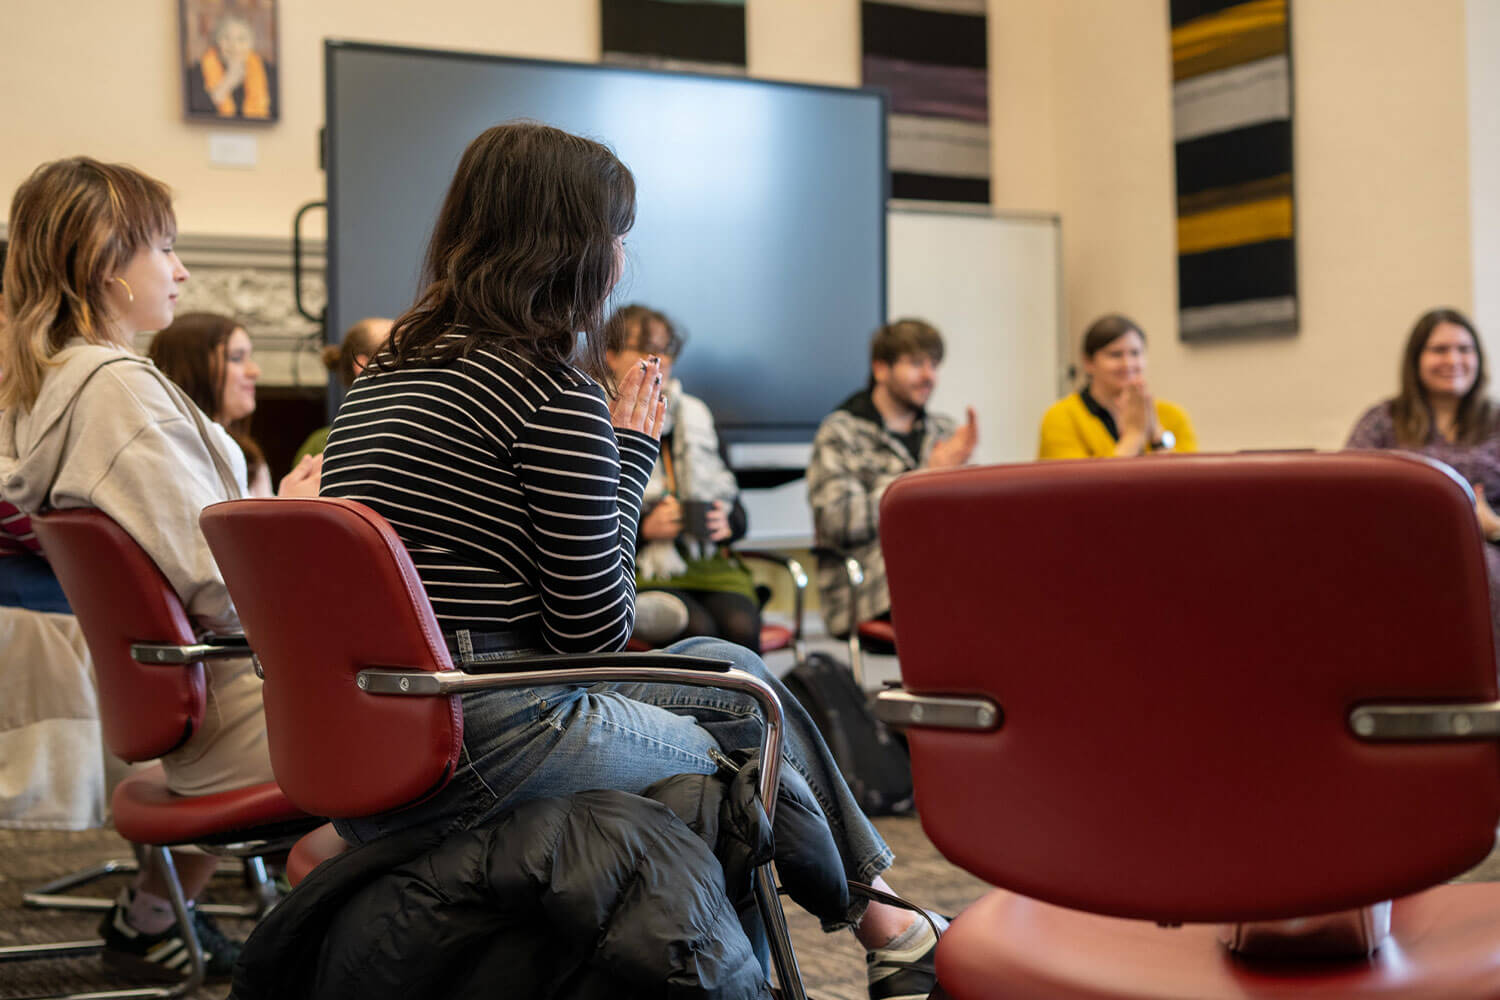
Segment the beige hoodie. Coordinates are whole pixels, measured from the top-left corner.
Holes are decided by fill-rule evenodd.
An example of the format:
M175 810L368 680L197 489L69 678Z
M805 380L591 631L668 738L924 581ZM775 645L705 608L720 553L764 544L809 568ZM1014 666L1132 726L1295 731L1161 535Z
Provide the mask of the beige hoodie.
M78 339L57 355L34 405L26 413L0 413L0 495L28 514L52 508L94 507L109 515L151 556L181 600L199 633L238 633L240 628L227 590L199 527L198 516L206 505L243 496L246 477L243 455L226 432L203 415L183 392L145 359L123 348L89 345ZM181 746L161 758L170 790L183 795L207 794L272 781L259 681L247 657L208 663L207 701L201 727Z
M74 341L57 356L30 411L0 413L0 495L25 512L93 506L111 517L151 556L181 599L195 626L203 632L230 633L241 631L229 595L198 526L199 513L210 504L243 496L246 472L242 453L225 431L202 414L182 390L160 373L151 362L125 349Z

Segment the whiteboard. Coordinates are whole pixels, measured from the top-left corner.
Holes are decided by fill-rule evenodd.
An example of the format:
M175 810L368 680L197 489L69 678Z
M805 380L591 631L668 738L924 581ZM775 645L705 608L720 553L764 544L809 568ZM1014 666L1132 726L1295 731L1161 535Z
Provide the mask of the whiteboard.
M997 216L894 209L888 215L888 317L915 316L926 320L942 331L946 352L930 409L962 418L966 405L975 406L981 434L974 459L975 464L1034 460L1042 412L1055 400L1069 349L1061 327L1060 222L1052 216ZM741 495L749 516L750 542L788 547L811 544L812 528L804 481L798 480L770 490L747 490ZM849 373L851 391L868 378L868 368Z
M976 215L894 210L888 216L888 314L891 319L910 315L930 321L944 336L945 355L930 409L962 419L966 405L976 408L980 431L975 464L1033 460L1036 454L1041 416L1057 397L1061 363L1068 353L1061 327L1060 227L1056 217Z

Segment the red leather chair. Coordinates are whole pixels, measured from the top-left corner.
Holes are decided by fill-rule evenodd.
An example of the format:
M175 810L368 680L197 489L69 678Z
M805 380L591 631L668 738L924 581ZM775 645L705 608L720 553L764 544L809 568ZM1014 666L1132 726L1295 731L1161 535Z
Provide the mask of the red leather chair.
M359 817L416 803L440 789L452 776L462 747L461 693L486 688L611 681L654 681L734 689L756 698L766 719L760 794L767 813L773 814L781 759L782 711L775 693L767 684L718 660L663 654L538 655L507 658L502 674L467 673L454 668L422 584L400 539L380 514L355 501L321 498L231 501L207 507L200 521L264 673L264 698L273 769L288 797L304 809L332 818ZM757 872L757 898L784 995L805 997L769 865ZM288 870L296 880L345 846L330 827L306 838L293 849Z
M922 827L948 859L999 887L964 911L940 942L936 964L944 996L962 998L1483 997L1500 997L1500 884L1438 885L1487 857L1500 819L1500 715L1483 546L1466 486L1444 465L1391 452L1143 458L964 469L902 478L883 498L880 527L901 645L904 690L880 695L882 717L908 730ZM1325 929L1344 910L1367 929L1381 901L1394 899L1390 937L1369 957L1289 960L1285 953L1312 945L1291 920ZM1220 940L1282 937L1282 954L1237 955ZM955 621L984 621L984 629L953 628Z
M218 657L249 655L241 640L199 642L175 592L145 552L113 520L95 509L56 511L32 521L84 634L97 676L103 740L111 752L129 763L153 760L183 744L202 723L206 694L203 662ZM160 766L132 774L117 787L111 801L118 834L152 854L168 877L174 911L190 941L191 975L177 986L108 993L111 998L180 996L198 988L206 973L168 847L194 845L216 853L250 857L285 848L316 823L269 783L210 795L186 797L169 792ZM54 957L97 950L103 942L88 940L0 950L0 959Z

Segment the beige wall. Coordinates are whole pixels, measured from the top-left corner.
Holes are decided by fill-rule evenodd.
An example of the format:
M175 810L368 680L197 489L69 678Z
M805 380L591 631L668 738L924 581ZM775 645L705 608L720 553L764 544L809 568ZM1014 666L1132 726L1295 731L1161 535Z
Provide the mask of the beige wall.
M593 61L599 54L598 0L432 0L422 3L372 3L367 0L284 0L280 5L282 118L265 126L188 123L182 120L176 3L105 0L5 0L0 41L0 93L6 94L6 141L0 144L0 190L8 194L39 162L78 153L133 163L174 186L181 229L198 234L287 235L296 206L323 197L323 178L316 165L317 131L323 120L322 40L326 37L473 50L550 59ZM749 71L763 77L840 85L859 83L858 0L753 0L746 20ZM257 138L258 164L252 169L215 167L208 162L208 135L225 131ZM316 233L322 219L309 218L309 233Z
M1500 360L1500 281L1500 57L1500 3L1495 0L1467 0L1468 19L1471 230L1473 246L1474 295L1473 314L1491 359ZM1492 385L1500 384L1493 376Z
M1066 329L1074 335L1097 313L1118 308L1135 316L1151 335L1154 384L1193 413L1207 447L1336 446L1363 407L1393 389L1397 348L1414 316L1434 303L1472 306L1465 0L1429 0L1415 18L1410 0L1297 0L1294 33L1298 231L1302 329L1296 338L1187 346L1176 341L1169 59L1165 0L990 0L996 207L1063 215ZM584 61L596 57L598 32L597 0L430 0L423 4L373 4L363 0L287 0L281 5L283 117L275 126L234 128L258 138L259 166L250 170L215 169L206 162L209 126L181 121L175 4L83 0L11 1L0 38L0 93L7 94L7 141L0 145L0 191L8 192L39 162L78 151L135 163L175 186L182 229L194 233L285 235L296 205L323 195L314 148L322 117L321 38L332 36ZM858 82L858 0L749 0L748 55L752 75L833 84Z
M1137 317L1150 335L1153 386L1190 409L1206 448L1338 446L1364 406L1394 391L1399 347L1415 316L1433 304L1471 305L1465 7L1463 0L1432 0L1417 18L1408 0L1298 0L1293 6L1294 108L1301 330L1296 338L1189 345L1176 341L1170 58L1165 0L1010 0L996 5L997 203L1004 209L1060 209L1063 219L1066 326L1076 338L1092 317L1116 309Z
M39 162L77 153L130 162L168 182L176 192L180 228L192 233L285 236L297 205L323 197L323 178L317 167L317 132L323 120L322 39L328 36L571 60L598 58L598 0L430 0L424 3L373 3L368 0L284 0L280 5L282 118L275 125L222 125L183 122L176 3L171 0L6 0L0 32L0 93L5 94L6 137L0 144L0 190L8 194ZM208 135L229 131L258 138L258 165L252 169L224 169L208 164Z

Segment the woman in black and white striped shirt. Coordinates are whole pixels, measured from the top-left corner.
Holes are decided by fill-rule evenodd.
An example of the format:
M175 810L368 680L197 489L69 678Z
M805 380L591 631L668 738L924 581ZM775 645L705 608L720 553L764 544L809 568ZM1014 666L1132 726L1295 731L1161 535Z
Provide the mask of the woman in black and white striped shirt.
M602 331L605 302L623 268L623 238L634 219L634 181L628 169L600 144L535 123L508 123L483 132L466 150L439 215L425 264L425 289L347 396L330 433L322 473L322 494L361 501L384 515L406 544L457 661L475 663L521 649L579 652L620 650L633 631L634 553L643 490L656 460L664 408L657 357L641 362L608 397L595 378L607 378ZM345 838L359 842L420 823L455 828L483 825L517 802L598 787L638 792L672 773L717 771L712 751L757 745L760 722L749 700L733 693L662 685L599 685L483 691L463 696L465 758L453 780L433 798L411 809L337 824ZM890 865L891 853L859 810L809 718L777 682L788 715L787 781L805 781L823 806L849 876L868 882ZM867 947L878 947L909 927L908 913L873 906L857 930ZM762 662L748 649L699 638L673 648L733 660L739 668L770 678Z

